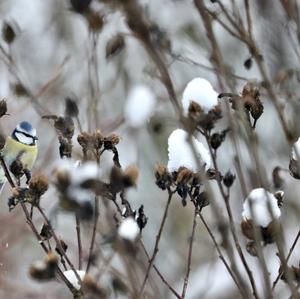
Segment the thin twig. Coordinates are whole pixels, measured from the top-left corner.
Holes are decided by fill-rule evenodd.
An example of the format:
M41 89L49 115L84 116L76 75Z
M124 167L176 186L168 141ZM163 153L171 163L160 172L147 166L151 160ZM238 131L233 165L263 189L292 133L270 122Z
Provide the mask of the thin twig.
M293 252L300 237L300 230L299 230L291 247L287 256L286 261L286 265L288 262L290 257ZM279 268L277 277L276 278L273 283L272 288L272 290L273 292L277 284L280 279L280 278L283 273L283 269Z
M169 188L168 190L169 195L168 198L167 203L165 208L163 216L158 233L156 237L156 240L153 252L151 257L149 261L149 263L144 280L143 281L142 286L140 290L140 295L142 296L144 289L150 273L151 268L154 262L156 256L158 252L159 248L158 248L162 233L167 217L168 212L171 201L173 194L173 193Z
M44 243L40 235L31 218L30 219L30 214L24 202L22 201L21 200L20 204L25 215L27 224L28 224L38 241L38 242L47 255L48 251L49 252L47 247ZM2 155L0 155L0 160L3 171L4 169L5 175L12 188L15 188L16 186L9 172L6 164ZM72 293L73 294L77 291L74 287L65 276L57 264L57 270L56 268L59 277L61 278Z
M184 279L184 283L182 293L182 298L185 298L186 293L189 280L189 277L191 269L192 250L193 246L195 233L196 229L196 225L197 223L196 219L198 212L197 208L195 208L193 220L192 233L190 238L188 254L187 267L186 274Z
M153 264L153 268L162 281L173 294L173 295L179 299L183 299L182 298L176 290L170 285L162 274L156 266L157 265ZM146 256L148 260L149 263L150 261L150 257L147 251L143 242L141 241L140 240L141 245Z
M82 268L82 257L83 259L82 252L82 243L81 238L80 223L80 219L78 215L76 213L75 217L76 221L76 232L77 236L78 252L78 269L81 270Z
M230 231L231 231L234 241L235 246L239 255L243 265L247 273L249 280L251 284L254 297L257 299L259 298L254 278L251 270L246 260L239 241L234 224L233 216L232 213L228 196L225 191L221 182L220 179L217 179L217 184L224 201L226 209L228 215ZM217 163L216 158L210 144L209 139L209 137L206 132L205 135L206 140L210 153L213 163L215 169L219 174L219 169Z
M86 273L88 273L89 272L93 257L93 250L95 242L97 227L99 216L99 200L97 196L96 195L94 202L95 206L94 215L94 219L92 235L91 241L89 249L88 262L87 261Z

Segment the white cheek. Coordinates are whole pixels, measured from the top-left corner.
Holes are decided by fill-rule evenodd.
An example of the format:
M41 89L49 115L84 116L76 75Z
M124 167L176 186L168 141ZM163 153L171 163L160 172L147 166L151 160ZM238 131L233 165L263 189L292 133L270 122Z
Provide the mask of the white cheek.
M18 133L16 132L15 134L18 140L22 143L29 145L33 143L33 139L24 135L20 133Z

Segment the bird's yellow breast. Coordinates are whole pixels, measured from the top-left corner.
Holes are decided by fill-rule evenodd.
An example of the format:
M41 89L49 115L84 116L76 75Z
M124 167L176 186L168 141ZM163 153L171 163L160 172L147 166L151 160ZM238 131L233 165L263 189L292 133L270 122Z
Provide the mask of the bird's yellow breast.
M23 144L15 140L10 137L7 137L5 145L2 151L5 160L8 165L9 165L18 157L19 157L24 167L28 169L29 170L31 170L36 159L38 152L37 145L30 146L30 145Z

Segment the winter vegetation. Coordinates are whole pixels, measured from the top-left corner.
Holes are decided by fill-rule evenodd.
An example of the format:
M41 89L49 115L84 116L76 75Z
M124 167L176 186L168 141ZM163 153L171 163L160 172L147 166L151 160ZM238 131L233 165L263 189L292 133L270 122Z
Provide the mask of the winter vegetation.
M300 298L300 224L300 171L299 167L300 145L300 84L300 3L296 0L195 0L191 1L161 0L1 0L0 5L1 23L0 60L0 298L94 299L127 298L227 299L231 298L254 299Z

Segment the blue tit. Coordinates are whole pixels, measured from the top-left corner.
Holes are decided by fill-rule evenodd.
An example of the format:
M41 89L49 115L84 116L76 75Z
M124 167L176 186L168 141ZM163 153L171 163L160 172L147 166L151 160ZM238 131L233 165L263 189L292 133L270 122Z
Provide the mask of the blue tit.
M31 170L36 159L38 153L37 142L36 129L34 129L30 123L24 121L19 123L10 136L7 137L4 147L2 150L2 154L4 158L6 164L8 168L18 158L22 162L24 169ZM0 166L0 189L1 191L3 186L6 181L4 170Z

